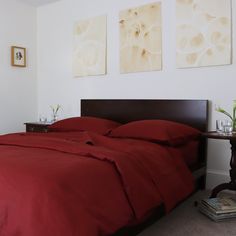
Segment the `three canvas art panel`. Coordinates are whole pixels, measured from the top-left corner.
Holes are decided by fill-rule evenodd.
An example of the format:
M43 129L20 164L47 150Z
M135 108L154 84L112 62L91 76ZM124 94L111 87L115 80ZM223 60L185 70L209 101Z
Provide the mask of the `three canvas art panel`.
M231 0L176 0L176 60L177 68L185 68L231 64L232 37L231 22ZM161 3L157 2L121 11L119 15L120 41L120 73L162 70L162 18ZM75 23L74 31L74 43L73 70L75 77L106 74L107 38L107 32L106 25L107 21L106 16L100 16Z

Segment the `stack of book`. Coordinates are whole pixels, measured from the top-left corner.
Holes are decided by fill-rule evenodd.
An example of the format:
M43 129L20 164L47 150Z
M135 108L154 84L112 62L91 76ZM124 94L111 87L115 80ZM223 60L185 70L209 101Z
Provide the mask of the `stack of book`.
M220 221L231 218L236 217L236 199L234 199L229 197L227 197L222 198L214 198L206 199L202 200L200 206L199 204L199 209L200 211L211 219L217 222Z

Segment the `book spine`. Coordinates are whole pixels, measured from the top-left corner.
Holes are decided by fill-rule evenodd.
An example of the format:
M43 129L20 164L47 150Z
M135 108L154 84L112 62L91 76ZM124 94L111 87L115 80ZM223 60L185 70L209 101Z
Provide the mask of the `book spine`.
M200 212L204 213L206 215L215 221L221 221L219 220L229 219L235 217L236 217L236 213L226 214L221 214L217 215L213 213L208 211L208 210L201 206L199 208Z
M213 206L208 204L206 201L202 201L201 203L210 210L217 214L230 213L236 213L236 209L235 208L231 209L221 209L218 207L217 209L216 205L214 208Z

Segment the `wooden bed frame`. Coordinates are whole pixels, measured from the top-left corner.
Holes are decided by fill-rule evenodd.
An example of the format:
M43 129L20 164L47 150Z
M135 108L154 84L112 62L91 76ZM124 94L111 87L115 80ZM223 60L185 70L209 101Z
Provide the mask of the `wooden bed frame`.
M132 121L148 119L160 119L169 120L189 125L203 132L206 132L208 127L208 100L120 100L88 99L81 99L81 116L89 116L110 119L122 123L126 123ZM206 140L202 139L200 142L198 162L191 169L196 181L196 190L205 188L206 166L206 151L207 147ZM125 235L137 235L138 233L164 215L164 206L162 205L156 209L147 221L135 227L121 229L120 231L115 234L116 236Z

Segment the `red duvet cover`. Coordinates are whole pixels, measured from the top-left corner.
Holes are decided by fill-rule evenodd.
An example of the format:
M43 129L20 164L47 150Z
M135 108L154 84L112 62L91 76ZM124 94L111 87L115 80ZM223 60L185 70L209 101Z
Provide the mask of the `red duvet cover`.
M193 191L193 177L182 160L173 156L167 147L143 141L127 139L114 139L87 132L73 132L69 133L51 133L45 134L25 133L0 136L0 236L87 236L110 235L126 225L132 225L144 218L157 206L164 202L166 212L170 211L178 202L182 200Z

